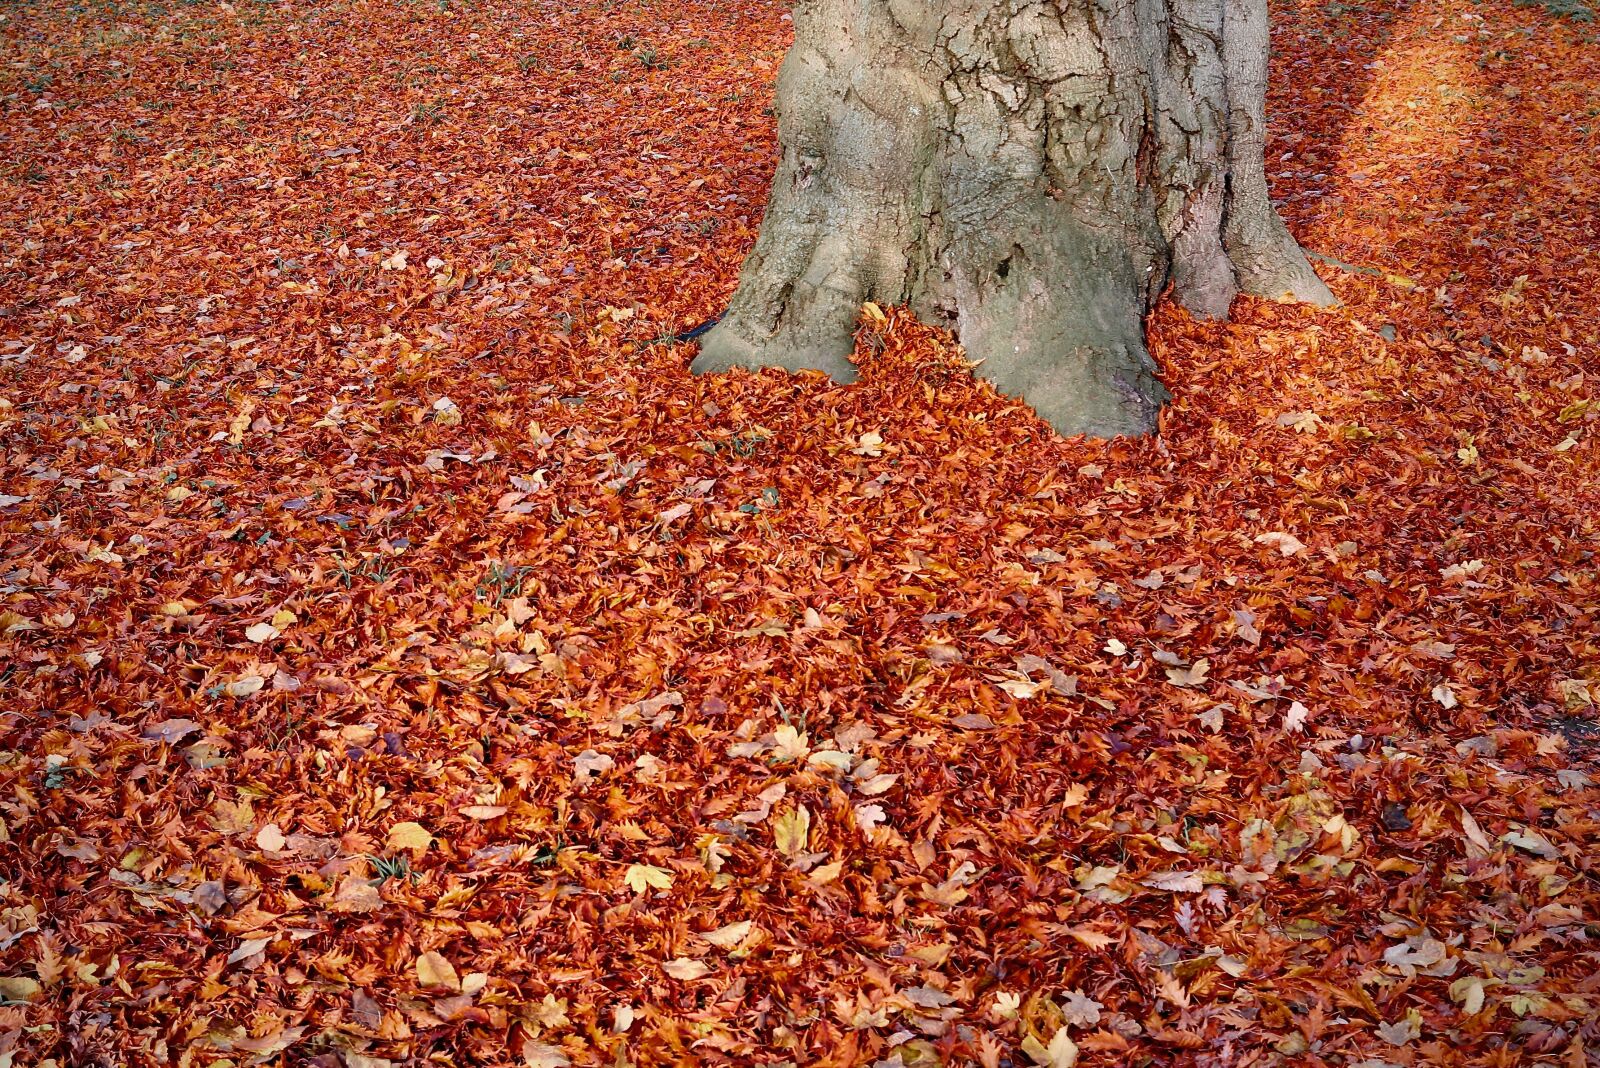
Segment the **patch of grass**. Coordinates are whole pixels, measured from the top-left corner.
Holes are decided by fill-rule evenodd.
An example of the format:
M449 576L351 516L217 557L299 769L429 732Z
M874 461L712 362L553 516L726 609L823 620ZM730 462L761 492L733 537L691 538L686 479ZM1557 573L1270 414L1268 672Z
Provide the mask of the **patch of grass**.
M412 107L411 118L413 122L425 124L435 124L442 120L446 105L445 101L441 97L429 102L419 102Z
M1514 0L1515 7L1524 8L1542 8L1553 17L1567 18L1573 21L1586 23L1595 21L1595 11L1578 0Z

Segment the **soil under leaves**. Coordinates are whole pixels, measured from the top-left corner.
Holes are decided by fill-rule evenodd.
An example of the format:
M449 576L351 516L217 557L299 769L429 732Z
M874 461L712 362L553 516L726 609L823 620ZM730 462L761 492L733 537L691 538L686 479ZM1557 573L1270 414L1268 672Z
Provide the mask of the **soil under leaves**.
M1240 301L1228 326L1161 313L1151 341L1176 397L1159 440L1062 442L1025 408L974 382L957 349L896 313L864 320L858 386L771 374L692 379L673 335L719 312L758 222L773 146L769 90L789 29L778 3L65 3L0 6L0 595L0 1063L17 1065L1007 1063L1584 1065L1600 1057L1600 801L1591 749L1600 689L1596 560L1600 197L1600 50L1592 25L1498 2L1376 0L1278 9L1271 174L1289 221L1345 304L1331 312Z

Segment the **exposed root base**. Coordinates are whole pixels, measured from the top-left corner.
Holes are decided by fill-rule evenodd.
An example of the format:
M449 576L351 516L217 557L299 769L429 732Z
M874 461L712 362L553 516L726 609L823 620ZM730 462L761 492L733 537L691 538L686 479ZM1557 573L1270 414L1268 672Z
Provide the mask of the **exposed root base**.
M853 380L853 332L863 301L910 305L927 322L950 327L997 388L1025 399L1062 433L1107 436L1152 432L1166 394L1143 342L1143 318L1170 280L1176 299L1199 316L1223 317L1239 292L1329 304L1334 300L1270 205L1263 168L1266 19L1265 0L1058 0L1045 4L1002 0L803 0L795 9L796 43L785 62L778 93L782 155L761 233L725 318L705 339L696 374L740 366L822 370L841 383Z

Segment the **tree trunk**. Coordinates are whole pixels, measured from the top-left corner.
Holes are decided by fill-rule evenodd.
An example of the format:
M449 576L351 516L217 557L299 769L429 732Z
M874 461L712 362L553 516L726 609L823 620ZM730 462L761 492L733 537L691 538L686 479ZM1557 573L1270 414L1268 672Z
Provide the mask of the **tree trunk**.
M853 334L863 300L909 305L924 321L949 327L999 390L1025 399L1061 432L1109 436L1150 432L1166 395L1143 341L1143 317L1171 281L1178 300L1201 316L1224 316L1237 291L1329 303L1333 300L1270 204L1264 176L1264 107L1268 44L1266 0L800 0L794 10L796 41L780 73L777 96L782 155L760 236L724 320L706 338L695 372L754 365L820 369L842 383L854 379Z

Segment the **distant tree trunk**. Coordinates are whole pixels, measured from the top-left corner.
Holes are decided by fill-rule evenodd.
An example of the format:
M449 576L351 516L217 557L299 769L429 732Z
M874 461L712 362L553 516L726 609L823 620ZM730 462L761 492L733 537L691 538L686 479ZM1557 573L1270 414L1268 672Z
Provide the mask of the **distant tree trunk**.
M1143 341L1143 317L1170 281L1180 302L1203 316L1225 316L1236 292L1330 303L1333 299L1274 210L1266 190L1263 153L1268 34L1265 0L800 0L794 10L796 41L781 70L777 98L782 156L759 239L723 322L707 336L695 372L755 365L821 369L840 382L853 380L853 333L863 300L908 305L926 322L949 326L998 389L1026 399L1061 432L1106 436L1151 432L1166 395Z

